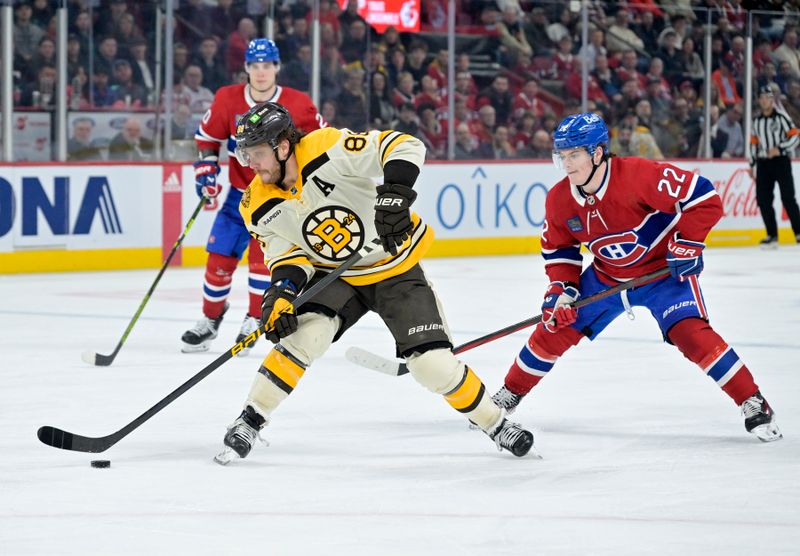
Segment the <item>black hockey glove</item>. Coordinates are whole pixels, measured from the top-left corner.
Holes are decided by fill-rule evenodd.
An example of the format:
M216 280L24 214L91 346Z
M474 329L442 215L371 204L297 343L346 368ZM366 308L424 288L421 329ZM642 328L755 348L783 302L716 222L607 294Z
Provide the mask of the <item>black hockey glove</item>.
M384 184L377 187L377 196L375 206L375 226L384 250L393 255L397 255L397 249L411 233L413 229L410 211L410 207L418 194L410 187L399 184Z
M297 296L297 290L292 280L279 280L271 285L264 293L262 301L262 321L265 325L266 331L265 337L273 343L278 343L281 339L295 332L298 328L298 323L293 304Z

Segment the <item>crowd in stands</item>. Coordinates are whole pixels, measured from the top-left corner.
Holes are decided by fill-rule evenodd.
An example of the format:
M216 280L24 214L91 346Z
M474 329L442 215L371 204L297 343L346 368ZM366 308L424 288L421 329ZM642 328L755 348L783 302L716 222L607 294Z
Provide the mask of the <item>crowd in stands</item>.
M351 0L343 11L335 0L320 0L321 112L332 125L356 130L393 128L422 138L429 150L429 159L446 158L449 125L454 125L456 159L523 159L551 157L551 134L563 115L580 110L583 64L587 64L589 109L603 116L612 130L611 150L620 155L639 155L654 159L703 156L704 83L711 81L711 144L714 158L744 157L743 117L746 9L772 10L753 17L753 86L768 84L774 88L781 108L800 124L800 50L798 46L798 1L764 0L743 4L743 0L632 0L628 3L590 0L589 44L581 46L580 12L571 12L569 3L526 0L456 0L459 51L455 58L455 84L447 79L446 0L422 0L422 33L399 33L391 27L382 34L375 33L357 12L358 0ZM156 2L124 0L69 0L68 77L69 107L74 110L155 110L162 99L158 91L153 55ZM266 0L180 0L175 15L173 104L196 114L206 110L219 86L246 80L242 62L247 42L260 35L269 4ZM56 78L54 1L33 0L14 3L15 102L18 106L52 109ZM308 92L311 81L311 0L277 1L274 38L282 54L279 83ZM712 15L711 72L707 76L704 61L707 12ZM455 108L451 115L447 109L451 92Z

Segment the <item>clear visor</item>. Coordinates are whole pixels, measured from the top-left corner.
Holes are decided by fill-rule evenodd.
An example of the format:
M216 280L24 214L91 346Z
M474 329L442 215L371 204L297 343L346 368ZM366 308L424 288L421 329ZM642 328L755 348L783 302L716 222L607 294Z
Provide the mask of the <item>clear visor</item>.
M553 161L556 167L561 171L565 171L583 163L591 158L586 148L581 147L579 148L564 150L554 150L552 154Z
M267 160L269 155L273 151L268 145L260 145L253 147L244 147L236 146L234 153L236 158L241 166L248 167L253 163L261 163Z

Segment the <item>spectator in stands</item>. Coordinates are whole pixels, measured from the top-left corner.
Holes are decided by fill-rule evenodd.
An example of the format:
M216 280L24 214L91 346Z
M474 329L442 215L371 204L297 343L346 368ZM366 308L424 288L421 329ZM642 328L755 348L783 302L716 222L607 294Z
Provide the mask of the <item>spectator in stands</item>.
M681 80L684 69L681 50L679 50L678 35L672 27L666 27L659 36L659 48L656 57L662 61L663 69L663 75L670 86L676 84Z
M143 38L137 38L132 41L130 46L131 62L131 68L133 72L133 78L134 82L144 87L148 97L148 104L152 104L153 99L155 99L155 69L154 64L148 53L148 46L147 41Z
M554 45L547 32L547 27L549 23L544 8L540 7L534 7L531 12L528 20L523 26L527 42L532 45L535 55L540 55L545 56L550 55Z
M329 125L334 128L339 128L343 127L338 119L338 112L335 100L329 99L324 101L323 101L320 109L320 113Z
M281 83L298 90L303 91L310 91L311 74L312 52L310 45L302 45L297 51L296 58L285 65L279 74Z
M174 74L179 76L183 75L189 65L189 49L184 43L178 42L174 44L173 49Z
M508 3L503 7L501 18L496 25L500 42L505 52L503 59L504 63L507 67L513 64L517 57L522 54L529 56L533 56L533 50L525 35L523 24L523 14L518 4L514 3Z
M611 102L617 102L621 97L621 93L615 73L610 69L607 56L603 54L599 54L595 61L595 69L591 73L606 96Z
M405 52L405 48L402 43L400 34L395 26L390 26L385 29L383 34L380 38L380 43L386 52L390 52L394 50L400 50L401 52Z
M309 31L308 21L303 17L299 17L292 20L291 32L284 39L279 46L280 51L289 53L290 56L297 52L302 45L311 45L311 39Z
M506 160L516 158L516 152L511 143L508 126L502 125L498 125L495 130L492 136L491 146L492 148L492 159L499 160Z
M653 120L660 124L668 119L671 109L671 99L665 96L663 91L661 79L651 78L648 83L643 97L649 101Z
M332 100L337 98L341 91L344 78L342 63L338 48L334 47L326 47L322 52L320 63L321 67L320 81L321 81L320 93L323 100L331 99Z
M477 142L470 132L469 126L465 123L459 123L454 130L455 137L454 156L456 160L471 160L485 158L476 152Z
M487 104L482 106L478 110L478 118L469 122L471 134L481 143L491 143L494 130L497 124L496 111L492 105Z
M437 53L436 58L428 65L427 74L436 80L436 82L440 88L444 91L448 90L447 83L448 61L448 53L447 49L440 49Z
M177 11L176 18L178 24L177 33L179 39L187 44L196 44L199 40L208 35L212 32L213 24L211 8L202 0L182 0Z
M798 48L798 37L797 33L793 27L787 27L784 33L782 43L772 52L772 57L778 68L780 68L780 63L784 62L788 63L790 76L800 79L800 51Z
M44 64L40 66L35 80L30 82L23 88L20 99L20 105L27 106L43 110L53 110L55 107L55 92L57 73L55 66L48 64Z
M520 120L525 114L529 113L533 114L536 119L543 117L546 112L552 112L552 108L545 102L539 98L539 82L535 79L527 79L519 93L514 97L512 105L513 117L515 121Z
M395 48L389 51L388 62L386 68L389 88L392 89L396 87L399 79L399 75L405 71L406 57L404 50ZM412 78L412 89L413 87L413 76Z
M422 104L417 109L419 121L419 127L422 139L428 149L428 156L433 159L439 159L446 158L447 131L436 116L436 111L434 106L430 104Z
M720 54L727 52L730 47L735 31L731 27L728 19L724 17L720 17L717 21L717 26L712 36L712 40L720 40L722 44L720 50Z
M133 82L133 73L130 63L125 59L119 59L114 62L113 68L114 73L113 77L114 85L112 86L117 100L114 107L119 108L142 108L148 106L148 95L146 89L142 86Z
M239 22L236 30L229 35L227 49L225 53L226 59L226 67L229 74L243 70L243 61L245 58L245 52L248 44L256 35L256 26L252 19L244 16Z
M711 77L714 88L717 90L720 101L726 106L731 106L741 101L732 72L732 62L723 58L720 63L720 67L712 73Z
M567 95L575 99L580 99L582 95L582 71L581 69L582 59L576 58L574 71L567 76L564 84ZM587 98L604 107L609 107L610 102L601 85L596 78L593 73L590 73L587 81Z
M795 79L791 79L788 84L786 96L783 102L784 109L796 125L800 122L800 80Z
M47 27L50 21L55 14L50 0L33 0L31 5L32 11L31 18L31 22L43 29Z
M631 148L631 141L633 130L631 126L624 124L618 126L612 130L609 146L609 151L620 157L636 156L634 152Z
M31 22L32 14L32 6L27 2L21 2L16 5L15 12L15 21L13 31L14 52L26 62L30 61L34 55L41 40L45 35L43 29Z
M89 12L85 10L82 10L77 13L74 20L72 32L77 36L81 44L81 51L86 57L94 46L92 41L93 31L91 16Z
M541 128L534 133L529 143L526 147L522 148L517 151L517 158L521 158L539 160L550 160L552 157L552 140L549 134Z
M91 108L91 104L88 97L88 89L89 76L83 66L77 66L75 73L70 76L69 84L67 88L67 101L69 109L74 110L85 110Z
M396 114L395 108L389 97L389 90L387 84L386 76L380 72L372 72L370 82L370 124L372 128L382 130L389 129L392 122L395 118Z
M361 60L367 50L367 25L361 18L353 21L346 27L345 36L340 47L340 52L343 59L348 64Z
M91 99L92 108L110 108L117 100L116 95L109 82L109 76L104 65L99 65L94 67L92 76Z
M529 148L530 143L536 130L538 118L531 112L524 112L520 117L515 120L515 125L511 140L513 146L517 152L519 157L522 150Z
M692 82L687 80L680 84L679 89L679 93L680 97L686 100L691 113L699 118L703 103L698 97L697 90Z
M391 94L391 99L396 108L408 103L414 104L415 95L413 91L414 87L414 79L412 74L408 72L402 72L398 78L398 83Z
M639 38L633 30L629 28L630 12L624 8L620 8L617 12L615 16L614 22L607 31L606 46L611 53L631 49L642 51L644 48L644 44L641 38Z
M689 80L699 85L705 80L705 67L699 55L695 50L695 44L693 38L686 38L683 43L680 57L682 70L681 75L681 83L685 80Z
M353 21L362 21L366 26L366 21L358 14L359 0L349 0L349 1L345 9L338 17L341 29L347 29Z
M780 92L785 94L788 89L788 84L790 80L794 78L792 72L790 63L784 60L779 62L777 72L773 80L774 83L778 85Z
M629 79L622 85L621 94L618 100L612 103L612 111L614 115L613 119L618 120L626 114L634 112L636 104L641 100L643 94L637 79Z
M353 66L345 71L345 79L343 88L337 99L337 104L339 111L339 118L343 126L354 131L365 131L367 127L368 109L364 87L364 72L360 67Z
M405 103L399 108L398 117L392 124L391 129L419 138L421 135L414 105L411 103Z
M648 71L645 75L645 87L654 80L659 81L660 93L665 99L671 100L671 95L672 89L668 80L664 75L664 63L659 57L653 57L650 61Z
M591 72L595 70L597 57L600 55L607 56L607 50L604 44L605 38L603 30L599 29L592 29L590 33L590 40L588 44L580 48L578 55L581 59L588 61L589 65L589 71Z
M428 65L426 61L428 50L427 44L418 40L414 40L409 47L409 53L407 59L406 69L413 77L416 84L420 83L423 76L427 74Z
M478 96L477 102L479 107L489 103L493 107L496 113L496 119L497 123L505 125L508 123L512 112L513 98L509 90L509 84L508 77L499 73L493 79L491 85L482 91Z
M97 161L102 160L101 149L98 142L91 138L94 126L93 119L86 117L79 117L72 122L73 134L69 139L67 145L68 161Z
M389 74L387 73L385 55L383 48L380 44L372 44L367 54L363 59L363 69L369 74L376 72L382 72L385 76Z
M727 109L723 115L721 116L717 125L718 133L721 132L725 133L727 139L720 155L721 158L740 158L744 157L745 149L745 144L743 131L741 122L744 110L742 103L737 103Z
M616 70L616 72L618 83L623 84L631 79L636 80L640 88L646 84L646 80L643 74L638 71L638 58L636 52L631 49L627 49L622 52L622 59L621 64Z
M718 125L720 114L720 109L718 105L712 104L709 109L710 119L710 142L711 152L706 154L705 147L705 131L701 136L697 157L706 157L719 158L727 140L727 136L723 133L718 133Z
M233 0L217 0L217 6L211 8L211 12L209 33L216 41L218 45L228 37L232 29L236 28L237 24L244 15L240 8L233 5Z
M129 13L125 13L119 18L117 26L114 31L114 36L118 45L118 56L124 58L130 58L130 48L135 40L142 38L141 32L136 25L134 16Z
M193 140L197 126L196 123L191 121L191 112L188 106L184 104L177 104L173 109L171 121L171 140L177 141Z
M563 81L567 79L570 75L576 71L577 63L577 59L572 53L573 45L572 40L569 35L564 35L558 42L558 48L553 58L556 68L556 79Z
M460 72L468 73L469 77L469 92L474 95L478 93L478 88L474 78L470 70L471 64L471 60L469 55L465 53L461 53L456 56L455 71L457 77Z
M663 160L664 158L651 130L651 108L648 100L642 98L636 106L636 116L637 124L633 131L631 138L630 147L635 156L657 160Z
M35 53L31 58L29 64L27 65L26 72L24 79L28 81L35 79L39 68L45 65L49 65L56 66L55 42L48 37L44 36L39 42Z
M121 17L128 12L128 8L126 0L110 0L109 2L101 4L100 15L97 19L96 28L96 33L107 36L113 36Z
M195 64L191 64L186 67L183 76L183 86L182 97L183 103L187 105L192 113L205 113L213 101L215 95L207 88L202 86L203 76L201 68Z
M118 57L118 48L116 39L112 36L109 35L102 38L97 48L97 56L95 56L93 63L95 68L102 67L109 76L113 75L113 66L114 62Z
M557 7L557 16L547 27L547 32L550 39L556 45L565 36L577 36L575 32L575 21L573 20L572 13L568 6L562 6Z
M430 104L434 106L434 109L442 108L445 104L444 99L440 94L440 89L435 79L429 75L422 76L420 91L414 98L414 103L417 108L424 104Z
M124 122L122 130L113 137L109 145L109 160L143 161L149 160L152 155L152 142L142 137L141 130L141 123L134 117L130 117Z
M672 102L672 115L668 118L666 126L669 136L673 138L672 146L664 154L669 157L689 158L697 156L700 137L702 132L700 115L691 110L689 103L684 97L678 97Z
M663 20L655 18L655 14L649 10L641 12L639 23L633 26L636 35L641 38L646 52L655 53L659 47L658 41L659 35L663 28Z
M756 43L752 58L754 75L760 75L765 65L766 64L772 61L772 42L767 38L763 37L754 42Z
M71 80L77 73L79 68L85 69L88 66L86 57L82 51L81 53L81 43L77 35L71 34L68 36L67 49L67 70L68 80Z

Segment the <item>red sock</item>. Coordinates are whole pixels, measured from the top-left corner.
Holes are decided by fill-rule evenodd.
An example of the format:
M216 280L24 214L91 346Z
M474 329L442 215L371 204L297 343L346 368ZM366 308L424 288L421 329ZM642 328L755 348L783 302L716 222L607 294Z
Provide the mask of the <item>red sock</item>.
M232 277L238 263L237 258L220 255L215 253L209 253L206 266L203 291L203 312L206 317L213 319L218 317L222 314L225 303L230 293Z
M695 363L720 386L723 391L738 405L755 393L758 388L751 373L735 352L711 327L707 322L697 318L689 318L679 322L671 328L668 335L670 340L683 354L686 358Z
M584 336L570 326L553 333L548 332L538 325L535 329L509 369L504 382L507 389L518 395L526 395L549 372L559 357L571 347L577 344Z

